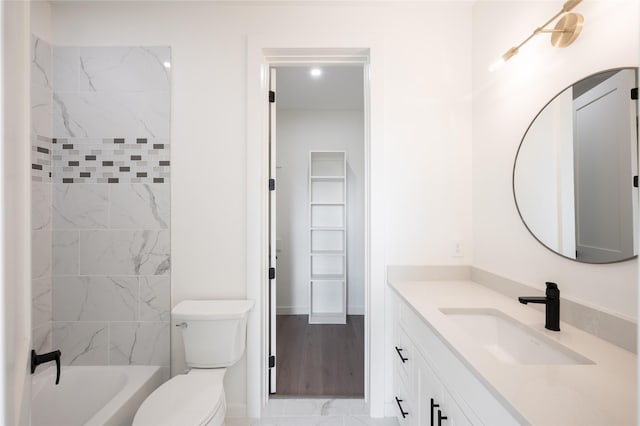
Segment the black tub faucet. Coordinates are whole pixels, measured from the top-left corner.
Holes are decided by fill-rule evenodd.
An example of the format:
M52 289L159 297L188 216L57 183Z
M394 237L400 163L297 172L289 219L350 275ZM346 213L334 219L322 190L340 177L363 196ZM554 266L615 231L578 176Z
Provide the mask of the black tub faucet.
M34 349L31 352L31 374L34 374L37 366L44 363L53 361L57 362L56 363L57 372L55 385L59 384L60 379L61 365L60 367L61 351L59 350L53 351L48 353L37 355Z
M559 323L560 319L560 292L556 283L550 282L546 282L546 297L518 297L519 302L524 304L531 303L540 303L546 305L545 328L554 331L560 331Z

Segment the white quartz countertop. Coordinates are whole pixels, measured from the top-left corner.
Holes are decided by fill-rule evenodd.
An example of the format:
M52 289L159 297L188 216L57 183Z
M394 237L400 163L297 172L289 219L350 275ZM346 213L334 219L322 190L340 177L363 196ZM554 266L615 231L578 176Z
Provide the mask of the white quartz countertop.
M391 286L436 333L460 360L464 362L479 379L508 402L512 408L533 425L565 426L574 425L620 426L625 425L636 425L636 355L561 321L559 333L544 329L544 313L471 281L427 281L421 282L391 282ZM501 361L486 350L452 319L439 310L444 308L485 308L496 309L592 361L594 364L572 365L529 365L515 364Z

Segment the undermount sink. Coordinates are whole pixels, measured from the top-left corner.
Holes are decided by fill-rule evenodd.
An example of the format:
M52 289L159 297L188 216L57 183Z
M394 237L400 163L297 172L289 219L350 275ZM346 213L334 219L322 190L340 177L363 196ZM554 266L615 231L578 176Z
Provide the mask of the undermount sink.
M536 365L551 364L594 364L592 361L519 322L498 310L489 308L443 308L439 310L451 319L485 349L502 362L514 364Z

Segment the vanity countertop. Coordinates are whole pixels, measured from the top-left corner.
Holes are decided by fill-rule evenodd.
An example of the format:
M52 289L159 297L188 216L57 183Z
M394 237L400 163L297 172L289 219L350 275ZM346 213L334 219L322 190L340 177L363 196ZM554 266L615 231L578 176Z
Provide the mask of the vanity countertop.
M471 281L401 281L389 283L399 295L443 341L452 351L491 391L500 395L511 404L511 408L533 425L607 425L636 425L636 355L561 321L560 333L544 329L544 313L521 304L517 301ZM595 364L573 365L525 365L502 362L485 350L451 319L441 312L441 308L488 308L497 310L591 360Z

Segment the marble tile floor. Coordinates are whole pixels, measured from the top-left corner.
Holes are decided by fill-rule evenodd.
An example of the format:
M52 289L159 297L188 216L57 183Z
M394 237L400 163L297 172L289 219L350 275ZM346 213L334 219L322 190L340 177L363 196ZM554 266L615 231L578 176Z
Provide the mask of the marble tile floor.
M396 418L369 418L368 413L368 408L363 399L333 399L313 398L305 399L283 398L272 398L265 409L262 419L227 418L225 424L229 426L362 426L398 426Z

